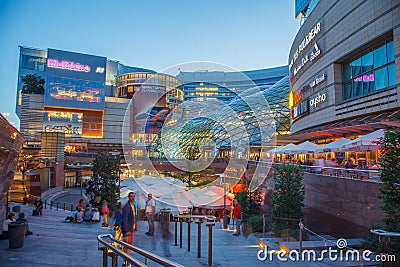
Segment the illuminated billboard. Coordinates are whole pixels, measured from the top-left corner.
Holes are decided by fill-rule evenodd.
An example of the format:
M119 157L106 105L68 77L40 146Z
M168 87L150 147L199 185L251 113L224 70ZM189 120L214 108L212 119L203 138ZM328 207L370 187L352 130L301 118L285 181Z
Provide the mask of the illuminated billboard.
M157 85L143 84L140 88L135 94L134 98L136 113L135 118L136 132L142 132L155 134L160 131L166 119L170 113L170 109L166 105L165 86Z
M57 111L45 111L43 118L44 123L43 124L43 132L61 132L65 133L65 136L70 137L82 137L82 124L83 114L75 112Z
M77 108L100 110L104 109L105 88L106 70L106 57L101 57L51 49L48 49L48 53L46 74L45 95L45 106Z

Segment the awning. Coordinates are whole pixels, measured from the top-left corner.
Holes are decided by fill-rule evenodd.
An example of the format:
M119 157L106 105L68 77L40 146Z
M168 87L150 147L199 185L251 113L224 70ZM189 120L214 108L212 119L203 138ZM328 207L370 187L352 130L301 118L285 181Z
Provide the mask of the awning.
M378 143L380 138L384 138L384 132L383 128L373 132L356 139L350 141L342 145L341 148L344 151L374 151L379 150L380 147Z
M337 140L326 145L318 148L316 151L318 153L335 152L341 151L340 147L344 144L350 141L351 140L344 138L340 138L342 139Z

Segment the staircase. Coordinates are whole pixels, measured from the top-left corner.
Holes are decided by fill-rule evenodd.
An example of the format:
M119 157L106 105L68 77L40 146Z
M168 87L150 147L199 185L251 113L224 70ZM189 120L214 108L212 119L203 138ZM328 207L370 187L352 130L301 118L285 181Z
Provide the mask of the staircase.
M9 200L9 201L19 203L24 203L24 199L27 195L28 194L28 190L26 186L26 184L22 179L22 178L21 174L15 174L14 179L8 192Z

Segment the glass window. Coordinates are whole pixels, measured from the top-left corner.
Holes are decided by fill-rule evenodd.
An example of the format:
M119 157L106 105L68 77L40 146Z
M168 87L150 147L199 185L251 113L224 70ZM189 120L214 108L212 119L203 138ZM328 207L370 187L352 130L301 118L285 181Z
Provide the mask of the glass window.
M391 64L388 66L389 82L389 86L392 86L396 84L396 77L395 64Z
M351 68L349 63L347 63L343 65L343 81L347 81L347 80L351 79Z
M373 66L373 57L372 50L371 52L367 54L362 57L362 72L366 72L370 70L372 70Z
M350 99L352 96L352 83L350 82L344 84L343 95L343 99Z
M359 58L355 60L351 63L352 71L352 76L354 77L360 75L362 73L361 62L361 58Z
M367 94L373 92L375 88L375 84L374 80L371 80L367 78L365 79L363 79L363 94ZM363 76L367 77L370 77L374 75L372 73L371 75L367 75L362 76L365 77Z
M359 81L353 81L353 95L351 96L356 97L362 95L363 91L363 83Z
M378 90L388 87L388 78L387 69L386 67L375 71L375 89Z
M393 41L392 41L388 43L387 44L387 53L388 61L389 63L393 61L394 61L394 50Z
M386 47L385 45L378 48L373 51L374 53L374 68L376 68L381 66L387 63L386 56Z

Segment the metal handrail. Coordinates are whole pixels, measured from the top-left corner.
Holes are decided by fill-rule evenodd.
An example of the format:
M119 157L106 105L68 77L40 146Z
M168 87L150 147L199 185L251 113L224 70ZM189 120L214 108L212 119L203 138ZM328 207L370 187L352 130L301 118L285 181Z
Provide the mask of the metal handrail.
M208 221L215 221L216 219L216 217L212 215L209 216L205 215L173 215L174 218L182 219L186 219L190 218L195 219L204 219Z
M390 232L385 230L379 229L371 229L370 232L379 236L396 237L400 237L400 232Z
M47 209L47 206L49 206L51 210L53 206L54 207L58 210L69 211L73 212L75 207L75 204L66 202L51 201L47 202L47 200L44 200L43 203L44 207L42 208ZM34 195L29 195L29 202L33 202L39 199L41 199L42 198ZM62 205L59 205L60 204Z
M358 169L353 169L345 168L333 167L317 166L301 165L297 164L297 165L302 167L307 173L314 173L321 174L325 173L327 176L340 177L338 178L343 177L344 178L348 176L352 176L353 178L361 180L363 176L369 179L372 177L380 177L381 175L381 169L372 169L368 170ZM273 165L281 165L286 163L273 163Z
M121 257L126 261L136 266L142 266L144 267L148 265L140 262L136 259L131 256L127 253L112 244L115 242L126 248L135 252L145 257L147 263L148 259L149 259L164 266L171 267L182 267L184 266L174 262L147 251L115 238L110 234L103 234L97 236L98 242L98 250L103 250L103 253L107 253L108 249L112 250L115 254ZM107 238L111 239L110 243L102 239ZM116 266L117 262L113 260L113 266ZM106 247L100 247L100 243L104 245ZM106 257L103 257L103 260L107 260ZM108 263L103 262L103 266Z

